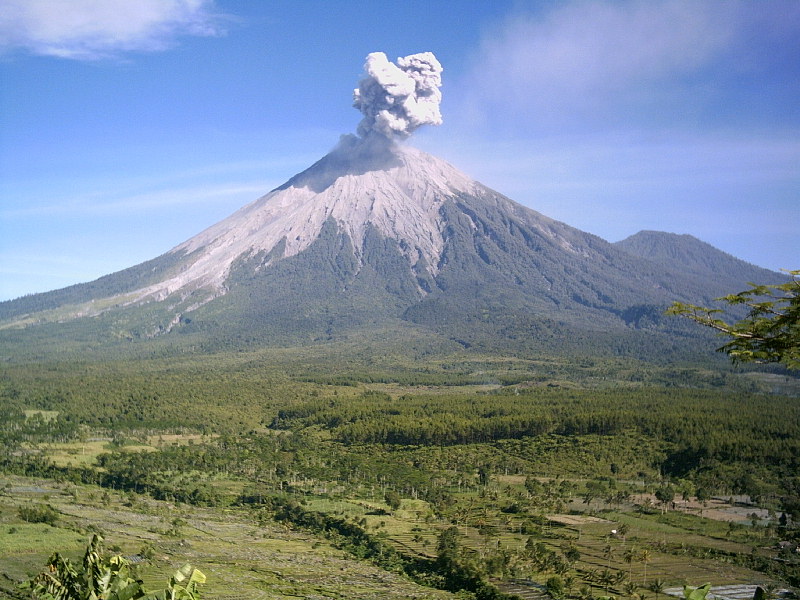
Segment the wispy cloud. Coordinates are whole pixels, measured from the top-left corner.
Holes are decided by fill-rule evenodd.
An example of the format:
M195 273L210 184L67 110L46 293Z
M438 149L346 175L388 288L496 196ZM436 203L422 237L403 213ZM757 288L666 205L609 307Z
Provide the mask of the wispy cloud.
M20 205L0 209L0 220L8 220L38 216L54 217L59 215L80 216L127 215L143 213L149 213L154 210L169 210L183 206L195 207L218 203L230 204L238 208L242 203L254 200L277 185L275 181L261 181L250 183L232 183L192 186L181 188L172 188L120 195L109 191L98 192L72 197L58 198L56 202L47 204Z
M713 120L715 110L729 111L731 103L748 102L754 112L769 102L790 106L790 91L798 89L787 74L800 72L790 57L800 35L800 3L778 0L761 2L672 0L638 0L607 2L591 1L547 4L539 12L518 11L486 33L472 64L471 75L457 85L464 87L463 119L490 127L503 126L509 129L561 129L566 127L612 127L646 121L648 125L694 124L699 120ZM750 86L774 74L782 97L755 97Z
M70 59L95 60L117 56L121 53L133 51L149 52L163 50L171 46L179 36L215 36L223 34L225 18L216 11L212 0L69 0L0 0L0 52L21 49L34 54Z

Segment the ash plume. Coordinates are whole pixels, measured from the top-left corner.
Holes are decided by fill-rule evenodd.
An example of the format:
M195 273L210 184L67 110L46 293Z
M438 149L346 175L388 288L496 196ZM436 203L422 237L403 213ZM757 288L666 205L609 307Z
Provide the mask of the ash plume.
M391 139L395 138L404 139L408 137L418 128L425 124L438 125L443 123L439 107L441 100L441 74L443 69L433 53L425 52L398 58L396 64L389 61L383 52L375 52L368 55L364 67L366 75L359 83L359 87L355 89L353 106L361 111L364 117L358 126L358 134L363 137L376 133Z

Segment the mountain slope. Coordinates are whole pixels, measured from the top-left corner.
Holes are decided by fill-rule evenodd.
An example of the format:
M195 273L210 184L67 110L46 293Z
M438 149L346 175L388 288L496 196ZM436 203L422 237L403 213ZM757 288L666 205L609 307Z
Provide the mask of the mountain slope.
M657 244L658 235L640 235L615 245L522 206L475 181L442 160L382 138L344 138L334 151L283 185L158 258L91 283L0 304L0 346L67 335L106 347L125 341L164 339L202 341L202 346L285 345L340 339L358 332L411 327L462 346L498 350L564 348L621 352L620 347L637 348L671 344L680 326L660 315L673 299L702 303L745 284L736 277L746 271L733 257L713 276L719 252L700 243L676 245L671 237ZM760 270L758 281L774 281L776 274Z

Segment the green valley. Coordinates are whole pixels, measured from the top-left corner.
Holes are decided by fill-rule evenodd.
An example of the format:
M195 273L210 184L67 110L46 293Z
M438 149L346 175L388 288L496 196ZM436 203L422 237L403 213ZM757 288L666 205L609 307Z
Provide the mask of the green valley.
M203 593L214 598L322 598L461 597L494 598L506 593L524 597L657 597L667 588L684 585L749 583L788 588L800 585L800 564L791 550L797 543L800 512L800 410L797 379L781 372L637 363L630 359L528 359L471 353L430 355L419 361L369 347L367 340L362 355L317 346L138 360L6 364L0 378L3 485L0 553L5 593L16 598L12 584L33 576L56 547L77 558L93 532L101 532L110 548L135 559L145 582L162 581L183 562L191 562L209 576Z

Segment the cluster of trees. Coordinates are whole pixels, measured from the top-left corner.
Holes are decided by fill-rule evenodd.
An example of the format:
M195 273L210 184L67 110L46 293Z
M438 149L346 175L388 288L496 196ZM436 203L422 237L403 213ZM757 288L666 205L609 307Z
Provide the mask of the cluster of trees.
M45 442L64 442L74 439L79 436L80 428L78 424L67 420L62 416L56 414L48 415L40 411L31 411L27 412L17 407L0 403L0 448L9 453L15 451L23 444L35 444Z
M13 407L18 414L23 409L58 411L60 420L49 427L85 425L95 430L118 431L157 432L186 430L221 433L237 433L259 427L262 421L274 417L274 407L309 398L320 386L294 382L278 372L267 371L258 365L243 369L233 355L203 359L196 364L180 361L151 361L86 364L68 362L44 366L37 364L14 366L0 378L0 408Z
M431 499L438 505L447 500L439 481L451 485L475 485L481 467L497 472L587 476L602 473L632 478L665 476L693 481L693 488L722 493L743 493L793 506L800 496L800 408L790 397L735 394L709 390L640 389L620 390L574 390L533 388L482 394L457 392L394 397L373 392L343 398L310 396L305 400L296 400L276 415L270 435L255 433L210 437L191 446L166 447L157 453L113 452L101 456L97 464L102 470L86 469L72 476L114 487L203 503L217 503L215 489L205 480L227 472L279 489L297 480L330 481L353 485L389 486L399 492ZM21 450L23 442L64 439L79 435L77 422L11 411L1 430L6 468L30 474L45 474L53 470L41 458ZM330 433L319 438L320 427Z
M227 369L225 376L210 377L207 364L187 379L183 370L151 366L148 374L126 371L114 379L101 366L73 372L65 368L51 376L32 368L25 374L30 384L23 393L8 377L0 381L0 445L2 466L8 471L68 478L200 505L227 502L210 482L220 474L252 482L236 501L270 511L273 517L324 535L353 554L446 589L469 591L482 600L502 598L485 577L510 570L510 557L499 551L481 558L461 547L456 526L441 530L435 560L402 556L381 537L368 533L363 523L309 510L276 492L299 493L329 483L363 492L368 488L393 511L401 508L403 496L427 499L434 514L449 523L470 525L489 537L494 527L485 516L487 506L526 533L541 531L541 513L559 510L579 493L590 506L594 499L625 498L612 477L588 480L581 489L565 479L542 481L530 473L585 476L587 472L633 477L670 477L681 480L683 493L707 496L710 490L779 498L784 509L800 517L800 406L791 398L672 387L580 390L515 387L491 393L444 392L396 397L376 392L321 393L318 385L260 376L251 369ZM678 304L674 310L734 338L721 349L737 360L779 361L789 368L798 367L798 271L786 285L762 286L725 298L731 304L746 304L751 312L745 321L728 325L707 309ZM45 571L29 583L32 594L41 599L128 598L192 600L204 576L191 566L177 573L163 592L147 593L121 557L105 556L96 537L87 551L83 571L56 553ZM87 424L139 433L156 428L209 430L209 420L222 435L188 446L166 447L157 452L108 452L93 467L59 468L29 451L32 444L77 439ZM560 554L532 536L521 557L536 569L556 573L547 584L554 596L564 591L562 576L578 558L575 547L564 547ZM450 381L474 383L484 376L474 364L440 364L437 373L407 372L405 376L437 379L450 369ZM20 506L19 514L25 521L54 523L59 515L45 504ZM499 490L493 475L500 473L528 474L523 490ZM484 500L484 515L456 500L454 490L469 490ZM654 489L657 500L666 508L681 490L661 480ZM272 432L257 432L256 425L270 424ZM517 375L505 374L504 384L518 381ZM42 412L58 408L60 415Z
M438 557L434 560L419 556L412 556L401 553L382 536L369 533L362 522L335 515L326 514L307 509L296 501L284 495L268 494L258 498L258 509L268 511L276 521L288 523L325 537L335 545L359 558L369 560L386 569L406 574L419 583L455 592L464 590L472 593L477 600L505 600L511 597L501 593L486 580L487 571L474 561L465 560L464 553L459 550L457 529L453 527L443 530L437 548ZM394 500L395 494L388 494Z
M418 446L429 447L488 444L510 457L515 469L524 469L525 463L553 451L565 457L565 449L575 448L575 463L580 459L576 453L585 441L599 445L590 452L601 455L606 464L633 465L636 470L627 474L635 477L639 470L655 469L669 476L694 479L699 486L726 493L773 494L797 494L800 460L800 409L791 398L704 390L647 388L636 390L566 390L518 389L488 394L445 394L405 396L398 398L372 392L344 400L314 399L280 411L272 426L298 431L308 427L325 427L339 443L354 448L364 445ZM598 460L590 455L583 458L586 465L597 465ZM652 463L641 462L647 456Z

